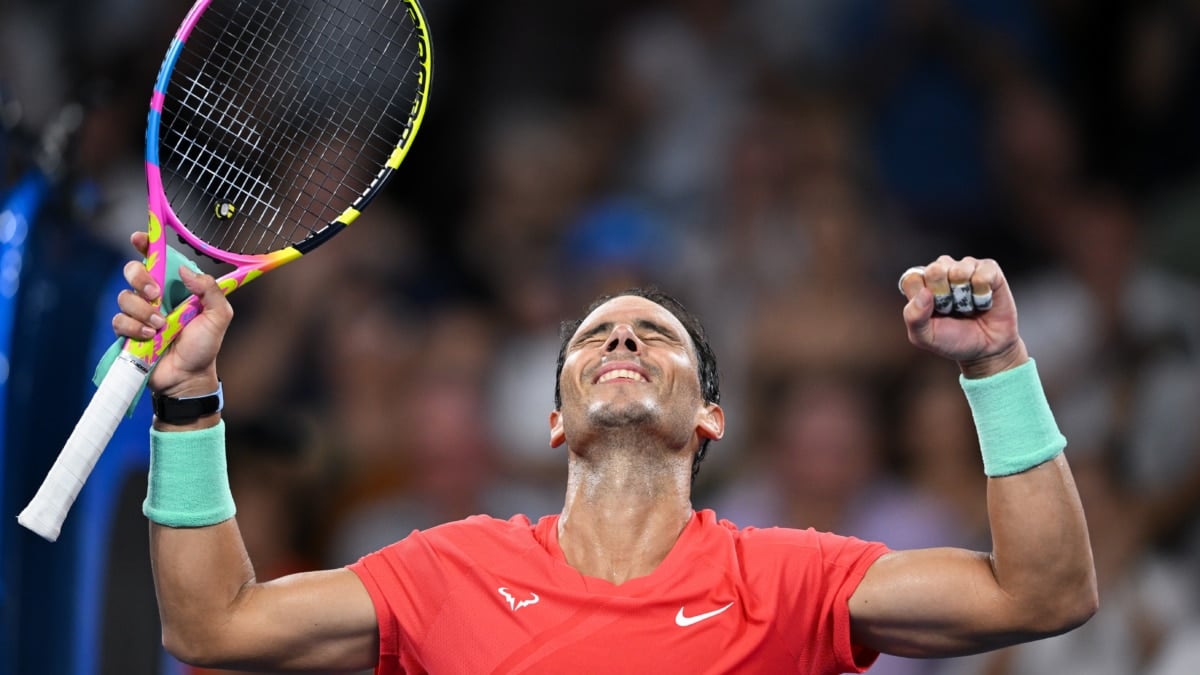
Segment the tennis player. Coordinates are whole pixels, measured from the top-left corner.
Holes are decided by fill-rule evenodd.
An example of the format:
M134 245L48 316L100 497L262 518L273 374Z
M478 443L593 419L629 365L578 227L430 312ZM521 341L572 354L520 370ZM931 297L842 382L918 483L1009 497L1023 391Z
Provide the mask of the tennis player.
M305 573L258 584L239 533L226 477L216 356L233 311L211 277L180 270L185 285L203 299L204 312L189 325L150 377L157 415L151 433L150 489L143 508L150 521L151 555L166 648L187 663L248 669L365 669L383 673L835 673L864 671L881 652L913 657L944 657L978 652L1061 633L1085 622L1097 608L1095 572L1083 513L1063 451L1065 447L1017 328L1017 312L1003 274L994 261L943 257L903 275L904 319L912 344L958 362L982 446L993 551L986 553L949 548L892 551L883 545L811 530L740 528L690 504L690 490L698 455L724 432L716 363L700 325L679 303L656 291L634 291L601 301L565 332L558 362L557 407L549 413L548 444L565 450L568 468L563 511L538 519L477 516L415 533L342 569ZM157 290L140 262L130 262L113 329L121 336L141 336L150 323ZM133 240L144 251L145 234Z

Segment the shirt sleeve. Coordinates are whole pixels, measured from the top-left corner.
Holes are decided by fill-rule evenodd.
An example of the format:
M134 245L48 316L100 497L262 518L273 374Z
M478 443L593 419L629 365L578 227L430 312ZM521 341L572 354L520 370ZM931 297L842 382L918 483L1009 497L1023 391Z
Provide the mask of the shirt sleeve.
M370 554L347 566L361 579L374 604L379 629L380 649L378 673L413 672L406 664L417 658L423 635L436 618L447 592L448 586L445 570L427 534L415 531L403 540Z
M871 565L889 550L884 544L815 531L774 528L759 530L747 528L743 539L759 551L749 559L758 560L755 584L763 598L774 602L782 637L794 650L799 672L863 672L878 658L879 652L852 642L849 600Z

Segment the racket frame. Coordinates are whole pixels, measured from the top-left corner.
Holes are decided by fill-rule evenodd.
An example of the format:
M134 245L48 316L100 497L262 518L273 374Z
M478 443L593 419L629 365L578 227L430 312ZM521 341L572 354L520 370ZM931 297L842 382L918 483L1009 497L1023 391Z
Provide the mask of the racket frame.
M202 241L181 222L165 196L159 159L159 133L167 86L189 36L213 0L198 0L190 9L171 42L160 67L151 98L146 130L146 165L148 209L148 251L144 263L160 290L165 287L167 258L166 225L199 253L237 268L216 280L226 295L271 270L303 256L355 221L403 161L425 116L432 72L432 56L425 17L416 0L401 0L414 24L418 54L418 91L409 114L409 123L380 171L356 200L331 222L302 241L265 254L237 254L219 249ZM121 352L101 383L34 497L18 516L18 523L49 541L57 540L68 512L124 415L141 391L155 362L162 356L186 324L203 310L199 299L194 294L165 316L165 325L151 338L143 340L126 339Z

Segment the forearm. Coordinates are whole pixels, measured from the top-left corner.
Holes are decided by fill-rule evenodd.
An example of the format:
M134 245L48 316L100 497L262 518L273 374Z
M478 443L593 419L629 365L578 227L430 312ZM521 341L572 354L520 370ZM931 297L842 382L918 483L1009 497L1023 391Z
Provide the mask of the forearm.
M203 445L179 441L189 432L215 431L220 415L211 415L186 424L167 424L157 417L153 426L150 487L144 509L150 521L151 560L163 629L163 638L168 650L184 658L197 651L199 644L211 649L219 640L219 630L228 626L240 592L254 581L254 572L232 512L231 502L213 497L215 493L228 493L228 482L225 475L223 442L218 445L219 438L208 437ZM212 503L198 503L197 498L187 499L180 491L200 487L198 498ZM199 467L187 463L208 454L211 458Z
M1063 450L1066 442L1057 426L1017 328L1016 308L1007 281L994 260L941 256L931 264L906 271L899 283L908 301L903 313L911 343L960 364L962 383L977 428L985 473L989 476L988 513L994 548L989 554L948 548L892 552L875 561L850 600L853 637L860 644L903 656L946 657L992 649L1069 630L1089 618L1097 607L1095 572L1084 514Z
M231 519L214 526L199 528L172 528L154 524L151 528L152 561L162 622L164 645L170 653L188 663L209 667L273 671L360 670L373 668L379 650L373 603L355 574L345 568L301 573L257 583L235 520Z
M241 592L255 582L254 572L235 520L231 519L209 527L175 528L150 522L151 561L163 632L164 645L169 652L188 662L206 661L206 655L222 652L222 631L229 627Z
M1065 630L1086 619L1094 609L1096 592L1092 555L1084 513L1067 460L1061 451L1065 444L1053 418L1022 341L1018 340L1013 349L984 363L961 364L964 375L963 384L971 403L988 477L988 511L994 549L990 558L997 585L1014 603L1018 615L1026 616L1035 632ZM997 377L1003 373L1011 378L1001 383ZM1024 367L1018 379L1016 372L1005 372ZM982 378L994 378L981 384Z
M947 657L993 649L1066 631L1091 617L1097 603L1094 568L1084 513L1065 457L1061 453L1063 444L1030 365L1026 370L981 383L964 382L981 439L988 474L988 509L994 549L988 554L952 549L930 549L889 553L874 564L850 600L855 640L878 650L910 657ZM1007 360L994 373L964 368L964 372L989 377L1022 365L1027 359Z
M855 641L883 652L915 658L945 658L980 652L1064 632L1082 623L1095 611L1097 599L1091 552L1084 518L1064 455L1060 455L1023 473L989 479L988 502L994 549L988 554L948 548L899 551L885 555L871 567L850 601Z
M197 665L274 670L359 670L373 666L379 650L373 600L355 573L346 568L293 575L264 583L257 583L234 517L235 511L226 473L223 430L218 412L190 419L197 407L162 401L159 409L167 420L186 421L173 425L156 416L151 437L151 465L148 495L142 511L150 520L151 562L163 627L164 646L177 657ZM209 395L218 389L216 355L233 314L223 291L211 276L194 274L181 267L180 278L188 290L200 298L204 309L185 327L151 373L148 387L159 396L186 398ZM132 291L117 295L122 312L113 319L117 336L143 338L153 333L158 308L150 299L158 296L157 286L140 260L128 262L124 273ZM130 239L142 256L148 255L148 235L138 232Z
M997 585L1010 600L1017 616L1021 617L1026 629L1035 634L1062 632L1082 623L1096 610L1097 594L1093 558L1084 514L1066 458L1062 454L1023 473L988 479L988 506L993 545L991 556L992 569Z
M372 666L378 653L374 606L354 572L344 569L297 574L260 584L255 575L235 519L224 467L223 428L211 428L212 419L172 430L192 433L173 434L158 420L152 438L150 489L144 509L151 520L151 557L166 649L183 661L204 666L280 670L359 669Z

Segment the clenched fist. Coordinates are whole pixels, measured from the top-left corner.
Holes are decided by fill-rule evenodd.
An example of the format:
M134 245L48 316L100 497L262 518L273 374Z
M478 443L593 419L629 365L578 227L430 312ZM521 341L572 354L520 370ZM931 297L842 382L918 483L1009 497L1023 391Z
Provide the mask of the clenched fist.
M908 300L903 313L909 339L916 346L957 362L967 378L985 377L1024 363L1029 358L1025 346L1018 333L1016 306L1003 272L994 260L969 257L957 259L944 255L925 266L909 268L900 279L900 290Z

